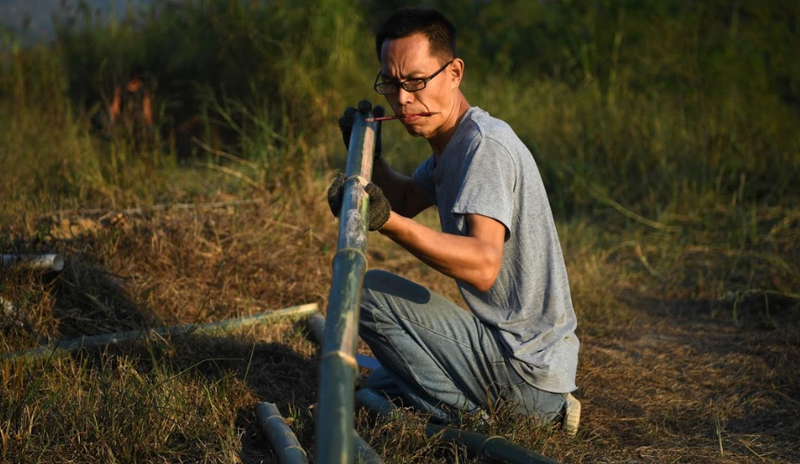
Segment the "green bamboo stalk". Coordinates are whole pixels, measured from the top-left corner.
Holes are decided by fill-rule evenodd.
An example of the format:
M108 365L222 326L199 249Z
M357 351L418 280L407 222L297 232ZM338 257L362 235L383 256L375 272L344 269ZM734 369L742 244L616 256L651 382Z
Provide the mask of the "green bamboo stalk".
M393 403L385 396L372 389L366 388L364 389L360 389L355 395L355 401L358 407L365 409L373 419L388 419L397 409Z
M360 464L383 464L384 461L380 455L354 430L352 432L352 439L354 444L355 456L355 463Z
M50 271L62 271L65 261L63 256L59 254L2 254L0 257L0 268L7 267L18 266L32 269Z
M258 422L262 432L269 441L278 457L279 464L308 464L307 454L300 444L295 434L284 420L275 404L266 402L262 402L257 405L256 409Z
M314 341L321 346L323 344L324 338L325 318L322 314L318 312L314 312L308 316L307 321L307 326L309 330Z
M311 303L267 312L251 316L230 319L204 324L187 324L178 326L149 329L138 331L130 331L92 336L85 336L78 338L59 342L55 344L31 349L3 354L0 358L12 360L19 358L30 360L41 358L47 356L62 356L78 350L93 347L118 344L140 340L157 339L167 336L173 336L187 334L200 334L207 335L217 333L225 333L233 330L251 326L267 321L287 317L305 315L317 311L319 306L315 303Z
M349 146L342 208L340 214L339 236L336 255L333 260L333 273L320 363L319 410L317 424L317 461L323 464L333 463L350 464L354 461L354 446L352 436L354 425L354 384L357 374L356 349L358 338L359 308L364 275L367 267L366 250L367 239L368 199L363 187L371 178L377 123L367 123L364 118L371 117L371 111L358 111L355 115Z
M307 319L307 327L314 341L321 346L324 340L325 317L320 312L316 312L309 315ZM356 353L356 361L359 368L375 369L380 366L380 363L374 358ZM359 374L357 374L357 384L363 380Z
M381 464L384 462L378 453L353 429L352 435L355 457L355 462L359 464ZM324 339L325 319L323 315L318 312L309 315L307 319L307 325L313 337L317 343L321 345ZM368 359L374 362L374 359L356 354L359 366L361 366L361 359ZM356 394L356 402L359 398Z
M502 437L496 436L491 436L430 423L426 425L425 432L427 436L432 437L440 434L443 440L453 442L466 447L468 453L479 458L491 458L503 463L514 464L560 464L559 462L515 444ZM373 418L388 418L396 409L393 403L386 397L370 389L362 389L357 392L356 401L360 407L364 407Z
M465 446L469 453L479 458L490 458L504 463L513 464L560 464L559 462L515 444L500 436L489 436L482 434L429 423L425 429L426 435L430 437L441 434L442 439Z
M353 444L356 464L383 464L384 462L380 455L359 435L354 428L351 433L351 437ZM318 420L318 409L315 405L311 407L312 415Z

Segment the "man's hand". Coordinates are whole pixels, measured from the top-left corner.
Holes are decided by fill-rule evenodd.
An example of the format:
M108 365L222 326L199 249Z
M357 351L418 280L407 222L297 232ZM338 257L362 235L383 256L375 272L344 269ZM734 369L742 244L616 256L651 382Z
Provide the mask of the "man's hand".
M341 210L343 199L343 188L346 178L344 174L340 172L334 180L328 190L327 196L330 209L334 216L338 218Z
M355 115L357 109L353 107L347 107L342 116L338 120L339 127L342 134L343 140L345 146L349 151L349 144L351 136L352 128L354 123Z
M373 183L369 183L365 186L365 190L369 197L369 207L368 230L375 231L383 227L388 220L391 212L391 207L388 201L379 187ZM328 192L328 202L331 210L335 217L339 217L343 201L344 185L346 179L344 173L339 173L330 186Z
M359 111L366 115L372 108L374 117L384 117L385 111L382 106L376 105L373 109L371 103L367 100L362 100L359 104L357 109L353 107L348 107L338 121L339 126L341 131L345 147L349 150L349 144L351 136L352 128L355 118L355 113ZM380 159L382 149L381 136L381 123L377 122L375 149L374 154L373 161Z
M370 204L369 209L369 231L376 231L382 228L390 218L391 208L390 204L379 187L373 183L369 182L365 187L365 190L369 197Z

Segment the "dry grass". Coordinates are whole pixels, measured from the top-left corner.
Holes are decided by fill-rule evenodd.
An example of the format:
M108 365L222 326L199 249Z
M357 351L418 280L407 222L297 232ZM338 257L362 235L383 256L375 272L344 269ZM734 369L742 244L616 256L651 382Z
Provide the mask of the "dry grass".
M757 217L753 239L741 250L721 243L712 230L687 228L672 235L637 228L607 232L585 221L560 224L579 321L582 345L578 395L584 406L583 428L576 440L498 411L492 421L470 427L491 435L497 434L566 463L714 462L787 463L800 459L798 423L800 388L796 303L791 294L767 295L739 287L737 301L723 299L717 287L749 278L750 289L769 279L772 289L796 283L793 268L775 264L797 257L796 212L773 210ZM324 201L325 180L309 176L302 180L303 190L283 189L197 198L196 202L116 211L79 210L30 215L1 231L11 251L56 250L67 256L67 268L57 275L15 269L0 275L0 293L15 309L2 315L2 350L19 350L66 338L181 323L212 321L310 302L326 303L337 229ZM31 362L3 361L0 367L2 461L84 462L131 461L158 462L275 462L275 457L256 427L254 405L262 400L276 403L306 448L312 451L316 433L308 407L317 400L316 346L307 338L303 322L289 320L220 337L187 336L79 352L72 356ZM392 420L374 423L361 414L358 431L390 462L472 462L462 449L424 436L424 418L403 413ZM370 265L400 273L460 302L455 286L382 237L373 234L369 250ZM428 211L421 220L434 225L437 216ZM761 300L771 298L768 315Z
M793 462L797 459L798 403L793 398L797 392L797 331L793 330L778 334L748 333L711 321L673 320L649 316L645 313L637 323L615 337L584 337L583 342L591 347L584 351L581 377L582 395L588 413L586 424L593 435L606 441L616 455L651 462Z

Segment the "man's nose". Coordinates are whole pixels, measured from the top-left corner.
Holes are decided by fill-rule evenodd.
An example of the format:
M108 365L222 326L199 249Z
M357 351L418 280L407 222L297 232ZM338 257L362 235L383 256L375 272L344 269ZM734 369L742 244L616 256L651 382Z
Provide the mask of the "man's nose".
M397 93L398 102L404 106L409 104L413 102L415 98L413 92L409 92L405 90L402 86L399 86Z

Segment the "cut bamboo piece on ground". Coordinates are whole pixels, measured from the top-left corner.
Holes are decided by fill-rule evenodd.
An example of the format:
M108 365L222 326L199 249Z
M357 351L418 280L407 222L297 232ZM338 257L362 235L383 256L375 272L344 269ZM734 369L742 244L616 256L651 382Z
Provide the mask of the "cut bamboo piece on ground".
M161 338L165 336L172 336L192 334L201 335L208 335L218 333L225 333L234 330L248 327L268 321L289 317L300 317L317 311L319 306L315 303L311 303L262 313L256 315L203 324L188 324L177 326L156 328L137 331L130 331L92 336L86 336L32 349L4 354L0 358L13 360L18 358L35 359L51 356L65 355L78 350L87 348L118 344L142 340Z
M64 267L65 261L62 255L56 254L2 254L0 257L0 268L7 267L18 266L36 270L55 271L61 271Z
M307 324L307 327L312 338L319 346L322 346L324 338L325 318L322 314L318 312L314 312L309 315L306 320Z
M455 443L466 448L468 453L479 458L490 458L500 462L511 464L560 464L559 462L523 447L515 444L500 436L489 436L479 433L466 431L450 427L428 423L425 428L425 432L428 437L440 436L443 440ZM365 409L371 417L385 419L391 416L397 409L389 399L370 389L362 389L356 393L356 400L359 406Z
M465 446L469 454L482 458L489 458L501 462L511 464L560 464L559 462L511 442L503 437L497 436L489 436L482 434L429 423L424 430L429 438L440 434L443 440L453 442Z
M277 456L280 464L308 464L308 459L307 454L300 444L296 436L283 418L275 404L267 402L262 402L257 405L256 410L258 422L261 430L270 443Z
M384 460L354 429L352 432L352 439L354 444L355 462L359 464L383 464Z

